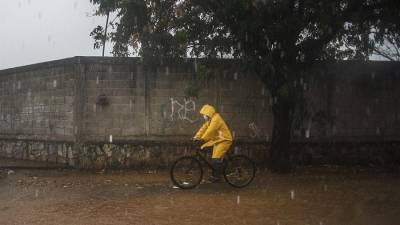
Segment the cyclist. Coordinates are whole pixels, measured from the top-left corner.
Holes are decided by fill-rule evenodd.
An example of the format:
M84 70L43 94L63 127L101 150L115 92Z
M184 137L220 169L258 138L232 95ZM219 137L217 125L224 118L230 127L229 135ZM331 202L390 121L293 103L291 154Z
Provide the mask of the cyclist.
M193 138L195 140L199 140L207 142L201 146L201 150L207 147L213 147L212 160L213 169L212 176L208 179L212 182L216 182L220 181L222 176L223 162L222 163L223 157L228 150L232 143L233 139L230 131L228 127L223 119L213 106L206 104L200 109L200 114L202 114L205 121Z

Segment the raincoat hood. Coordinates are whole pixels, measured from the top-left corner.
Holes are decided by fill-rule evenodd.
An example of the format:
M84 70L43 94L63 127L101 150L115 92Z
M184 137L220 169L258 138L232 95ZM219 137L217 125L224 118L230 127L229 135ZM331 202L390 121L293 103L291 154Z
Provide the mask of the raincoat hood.
M216 112L214 107L210 105L207 104L203 106L200 111L200 114L205 115L206 115L210 118L214 117L213 116Z

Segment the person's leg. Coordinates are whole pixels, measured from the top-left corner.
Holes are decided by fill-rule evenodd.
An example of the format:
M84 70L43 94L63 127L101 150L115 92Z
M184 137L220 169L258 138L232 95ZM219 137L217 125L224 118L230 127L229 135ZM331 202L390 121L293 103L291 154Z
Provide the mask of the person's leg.
M232 143L228 141L224 142L222 142L215 145L213 149L212 160L213 171L212 176L215 181L221 179L222 175L223 165L223 157L228 150Z
M232 143L231 141L225 141L220 143L219 143L215 145L214 146L213 148L212 159L222 159L223 157L229 149Z
M212 159L212 163L211 161L213 168L212 173L212 177L218 179L220 179L222 177L222 173L223 165L222 159Z

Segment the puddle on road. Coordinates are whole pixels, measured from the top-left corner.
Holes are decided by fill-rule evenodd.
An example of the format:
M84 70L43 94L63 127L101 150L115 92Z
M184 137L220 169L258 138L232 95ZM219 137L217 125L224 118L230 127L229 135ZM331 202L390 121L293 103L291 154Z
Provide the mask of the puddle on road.
M148 173L144 174L132 172L116 172L104 174L69 172L55 173L28 171L19 171L7 177L0 187L0 220L0 224L22 224L27 221L38 221L29 224L40 224L39 221L59 221L63 224L221 224L359 224L367 225L380 224L396 224L400 219L400 175L373 172L331 171L298 171L293 174L282 175L262 173L257 176L255 182L245 189L235 189L226 184L203 184L192 190L182 190L173 188L167 172Z

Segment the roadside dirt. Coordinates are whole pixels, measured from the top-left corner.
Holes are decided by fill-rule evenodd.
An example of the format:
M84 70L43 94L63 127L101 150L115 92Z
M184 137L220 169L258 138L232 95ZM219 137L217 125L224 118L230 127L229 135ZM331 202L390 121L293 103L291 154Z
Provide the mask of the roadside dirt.
M391 173L320 168L308 168L289 174L271 174L267 172L258 173L254 183L243 189L235 189L224 183L214 184L203 184L193 190L182 190L172 187L167 171L112 171L104 173L87 172L68 170L0 170L0 224L5 225L67 224L80 225L124 224L137 225L187 224L191 225L204 224L260 224L283 225L293 224L338 225L346 224L369 225L397 225L400 220L400 175Z

